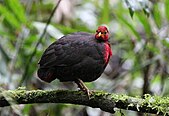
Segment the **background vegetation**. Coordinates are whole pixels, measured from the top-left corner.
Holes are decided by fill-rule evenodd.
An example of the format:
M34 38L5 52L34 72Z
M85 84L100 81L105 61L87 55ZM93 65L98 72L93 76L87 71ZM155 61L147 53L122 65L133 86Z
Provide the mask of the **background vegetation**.
M95 89L102 90L113 93L124 93L131 96L143 96L143 94L148 93L153 95L168 96L169 84L168 76L169 70L169 23L169 0L125 0L121 1L117 0L62 0L52 19L52 21L48 27L44 37L38 46L36 46L53 9L56 6L57 0L1 0L0 3L0 80L1 91L9 89L15 89L21 86L26 86L27 90L38 89L70 89L75 90L78 88L72 83L60 83L57 79L50 84L45 83L38 80L36 73L38 66L38 62L44 50L54 41L62 36L73 32L82 31L94 33L98 25L107 25L111 34L110 41L112 45L113 56L103 75L97 80L91 83L86 83L90 89ZM52 115L63 116L61 115L72 116L84 115L95 116L107 116L112 115L103 111L83 106L70 105L66 104L32 104L28 105L18 105L20 106L1 108L0 111L0 115L40 115L38 116ZM134 112L117 109L117 111L114 115L130 115L128 116L142 115Z

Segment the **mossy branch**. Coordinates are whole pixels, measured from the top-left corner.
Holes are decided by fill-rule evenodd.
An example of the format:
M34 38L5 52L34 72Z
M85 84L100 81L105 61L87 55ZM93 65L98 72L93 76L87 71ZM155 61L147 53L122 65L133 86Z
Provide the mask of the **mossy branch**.
M139 97L131 97L126 95L122 95L112 94L100 91L96 91L90 96L90 100L86 94L80 91L59 90L53 90L49 91L43 90L36 90L28 91L24 89L20 88L16 90L9 90L1 91L0 96L0 107L11 106L9 105L19 104L23 104L44 103L66 103L82 105L89 106L95 108L99 108L104 111L112 113L114 113L114 108L124 109L129 110L138 111L136 112L152 113L156 114L169 115L169 98L167 97L163 98L158 96L155 96L145 95L145 99L143 99Z

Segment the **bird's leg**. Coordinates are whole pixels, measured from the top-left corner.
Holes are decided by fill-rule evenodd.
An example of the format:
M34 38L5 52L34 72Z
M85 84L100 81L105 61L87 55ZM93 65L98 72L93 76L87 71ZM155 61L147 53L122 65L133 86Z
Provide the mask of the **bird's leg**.
M90 92L86 85L85 85L81 79L77 79L75 82L82 91L86 92L89 97L91 93Z

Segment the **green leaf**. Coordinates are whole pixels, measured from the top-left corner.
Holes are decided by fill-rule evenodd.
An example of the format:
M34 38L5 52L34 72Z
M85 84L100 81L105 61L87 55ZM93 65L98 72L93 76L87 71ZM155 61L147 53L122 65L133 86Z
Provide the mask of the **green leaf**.
M154 4L152 12L154 20L156 24L160 29L162 22L161 14L159 10L158 4Z
M110 7L109 0L104 0L103 6L101 10L101 17L99 23L104 24L108 24L110 21Z
M143 11L146 16L149 17L150 13L146 8L143 8Z
M25 116L29 114L32 107L32 105L30 104L26 104L23 109L23 113Z
M131 18L133 18L134 12L133 8L132 7L132 6L128 0L125 0L125 2L128 7Z
M144 13L148 18L150 14L150 1L146 0L142 0L140 1L139 2L139 3L141 6Z
M19 1L20 0L5 0L6 3L9 7L12 13L13 11L14 14L20 22L25 23L26 23L26 19L25 12L23 7Z
M125 18L120 15L117 14L118 20L119 21L126 25L127 28L136 36L138 40L141 40L141 38L139 34L136 30L131 23L128 22Z
M160 54L160 51L158 47L154 46L154 44L152 43L148 43L146 47L147 50L149 50L155 54Z
M169 0L165 0L165 4L164 2L165 6L165 14L168 21L169 21Z
M131 18L133 18L134 12L131 7L130 9L129 7L129 11Z
M75 32L80 31L92 32L92 31L88 29L88 28L81 25L80 26L78 25L74 26L74 28L73 28L59 24L53 24L56 28L60 30L62 33L67 34Z
M169 40L168 42L169 39L165 38L167 39L162 40L162 42L165 47L169 48Z
M15 17L13 13L8 10L7 8L0 4L0 12L1 16L4 16L5 20L12 26L16 28L19 28L20 27L20 23L18 21Z
M151 26L149 22L148 17L147 17L141 12L137 13L136 13L138 18L142 24L148 37L150 37L152 33L151 28Z

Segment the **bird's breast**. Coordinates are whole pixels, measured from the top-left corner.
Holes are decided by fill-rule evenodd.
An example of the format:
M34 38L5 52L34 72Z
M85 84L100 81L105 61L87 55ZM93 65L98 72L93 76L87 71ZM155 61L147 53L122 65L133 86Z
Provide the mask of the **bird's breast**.
M104 43L104 54L103 52L104 56L105 64L107 65L111 56L112 56L112 51L109 43Z

